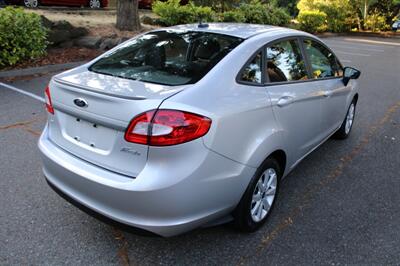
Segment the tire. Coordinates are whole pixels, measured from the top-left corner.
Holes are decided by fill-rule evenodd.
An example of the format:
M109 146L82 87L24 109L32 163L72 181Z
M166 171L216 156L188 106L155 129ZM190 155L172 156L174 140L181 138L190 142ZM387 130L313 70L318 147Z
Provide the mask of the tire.
M240 230L246 232L254 232L264 224L272 210L279 190L279 181L282 175L279 163L273 158L267 158L257 170L255 174L252 178L241 200L233 213L235 227ZM260 198L262 200L256 200Z
M345 139L350 135L352 127L354 123L355 114L356 108L356 103L357 103L355 99L354 98L350 105L346 114L346 116L341 126L338 130L333 136L336 139Z
M99 0L89 0L89 7L92 9L96 9L101 8L101 1Z

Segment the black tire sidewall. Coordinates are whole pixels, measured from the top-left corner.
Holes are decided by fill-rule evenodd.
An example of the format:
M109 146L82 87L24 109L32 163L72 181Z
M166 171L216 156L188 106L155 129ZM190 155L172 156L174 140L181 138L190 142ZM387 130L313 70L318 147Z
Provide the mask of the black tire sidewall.
M263 163L258 169L250 181L248 186L237 207L234 212L235 222L235 226L239 229L243 231L250 232L254 232L266 222L273 209L278 196L280 187L279 183L282 175L279 163L273 158L267 158ZM269 168L273 168L276 172L278 177L275 197L269 210L267 214L260 222L256 222L252 220L251 213L251 205L253 194L255 187L263 172Z
M342 123L341 127L339 129L335 134L334 137L338 139L346 139L350 134L352 130L356 116L357 103L355 99L353 99L347 110L345 118ZM345 127L346 125L347 117L352 103L353 105L354 103L354 109L353 122L348 133L346 133Z

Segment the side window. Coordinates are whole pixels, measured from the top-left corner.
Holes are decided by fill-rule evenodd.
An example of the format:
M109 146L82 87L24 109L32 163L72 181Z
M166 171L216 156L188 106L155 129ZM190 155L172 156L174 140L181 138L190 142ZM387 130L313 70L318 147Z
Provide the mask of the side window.
M329 51L325 46L317 42L312 40L306 39L304 43L305 50L309 58L312 70L312 74L314 79L326 78L333 77L339 77L343 75L343 70L339 64L337 59L334 54Z
M247 65L242 72L240 80L245 82L249 82L257 84L261 84L262 80L261 64L262 60L262 54L260 51Z
M308 79L308 76L306 68L304 59L302 57L301 51L298 42L295 40L286 40L288 41L283 41L273 44L266 48L266 73L268 76L270 82L284 82L289 81L304 80Z

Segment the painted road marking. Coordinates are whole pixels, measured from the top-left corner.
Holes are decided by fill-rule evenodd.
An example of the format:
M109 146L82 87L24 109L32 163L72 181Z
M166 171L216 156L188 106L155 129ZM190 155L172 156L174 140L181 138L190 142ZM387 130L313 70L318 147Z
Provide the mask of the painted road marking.
M362 42L367 43L380 44L385 45L400 46L400 42L391 42L379 41L363 39L356 39L350 38L346 38L343 40L354 42Z
M22 94L27 96L44 103L45 101L45 99L44 98L29 92L23 90L7 84L0 82L0 86L4 87L5 88L9 89Z
M382 45L375 45L362 43L356 42L334 40L330 40L326 42L329 46L329 44L336 45L334 44L349 46L349 45L358 47L362 49L362 47L365 47L375 49L381 49L382 47Z
M384 52L384 50L380 49L364 48L357 47L353 47L346 45L348 46L343 45L339 45L333 44L334 45L329 45L330 47L339 48L358 50L363 50L373 52Z
M358 53L348 52L336 50L336 53L338 53L350 55L360 56L364 56L367 57L372 55L369 54L364 54Z

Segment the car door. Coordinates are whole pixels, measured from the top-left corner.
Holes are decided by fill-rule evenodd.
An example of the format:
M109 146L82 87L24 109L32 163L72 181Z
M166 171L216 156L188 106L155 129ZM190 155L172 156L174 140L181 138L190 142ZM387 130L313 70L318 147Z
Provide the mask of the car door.
M323 138L321 130L321 118L322 98L319 90L309 82L310 78L305 59L302 52L299 38L291 38L279 40L267 45L265 49L265 57L266 89L270 97L276 119L284 133L285 141L293 158L292 162L287 162L294 164L321 142Z
M346 103L346 99L351 90L350 85L345 86L343 82L343 69L338 60L332 51L319 41L308 38L302 40L306 56L308 60L311 74L314 80L313 85L317 87L314 89L321 91L323 96L321 114L321 125L324 137L327 137L337 130L343 121L347 110Z

